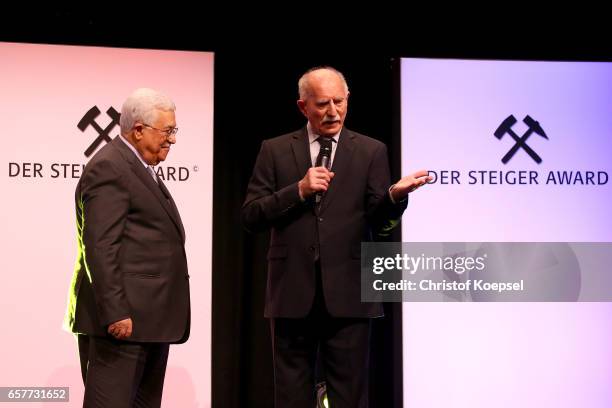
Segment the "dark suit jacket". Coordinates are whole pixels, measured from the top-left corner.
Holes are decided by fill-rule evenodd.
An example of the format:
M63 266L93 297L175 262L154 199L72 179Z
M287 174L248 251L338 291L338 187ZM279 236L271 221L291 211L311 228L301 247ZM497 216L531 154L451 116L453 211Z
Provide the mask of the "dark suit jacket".
M360 298L360 247L362 241L370 241L389 232L397 224L408 202L393 204L389 196L390 178L386 146L379 141L346 129L341 132L332 167L335 176L322 200L319 214L313 210L313 200L301 201L298 191L298 183L312 165L306 128L263 142L254 169L242 210L242 221L249 231L271 229L271 238L268 256L268 275L265 310L266 317L281 317L294 318L307 316L315 296L315 254L319 253L324 298L329 313L336 317L374 317L383 315L380 303L361 303Z
M189 278L184 244L185 237L183 226L176 206L165 186L156 183L135 154L117 137L101 149L89 162L85 168L75 192L78 246L79 251L72 283L66 324L74 333L104 336L109 324L131 316L133 323L133 334L127 341L150 342L184 342L188 338L190 322Z

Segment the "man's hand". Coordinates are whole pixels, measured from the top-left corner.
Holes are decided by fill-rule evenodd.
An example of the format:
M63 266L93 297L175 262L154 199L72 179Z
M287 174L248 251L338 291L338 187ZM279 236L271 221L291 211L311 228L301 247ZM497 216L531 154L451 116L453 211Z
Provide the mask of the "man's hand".
M400 201L406 197L408 193L409 193L424 185L429 181L430 181L434 178L428 175L428 170L420 170L411 175L406 176L401 178L392 188L390 192L394 201L396 202Z
M125 339L130 337L132 333L132 322L131 318L127 318L113 323L109 325L108 329L108 333L117 339L122 340L120 339Z
M329 171L324 167L310 167L303 179L298 182L300 198L306 199L316 193L327 191L330 181L334 177L334 173Z

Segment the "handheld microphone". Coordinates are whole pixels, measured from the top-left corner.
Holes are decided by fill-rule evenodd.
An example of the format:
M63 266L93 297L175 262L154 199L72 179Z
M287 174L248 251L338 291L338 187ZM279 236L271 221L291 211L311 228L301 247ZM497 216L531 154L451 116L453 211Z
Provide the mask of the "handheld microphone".
M321 166L326 168L329 171L331 171L331 154L332 150L331 145L327 146L321 146Z
M319 156L321 160L320 166L325 167L329 171L331 171L331 161L332 145L332 141L326 138L320 141L321 146L320 149ZM320 203L324 192L317 192L315 200L317 205Z

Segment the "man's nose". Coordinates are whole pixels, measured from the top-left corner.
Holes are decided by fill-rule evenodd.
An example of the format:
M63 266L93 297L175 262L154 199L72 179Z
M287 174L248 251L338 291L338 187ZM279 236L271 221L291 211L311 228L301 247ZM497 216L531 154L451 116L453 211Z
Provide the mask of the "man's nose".
M333 101L334 100L330 100L327 106L327 112L329 116L335 117L337 114L337 109Z

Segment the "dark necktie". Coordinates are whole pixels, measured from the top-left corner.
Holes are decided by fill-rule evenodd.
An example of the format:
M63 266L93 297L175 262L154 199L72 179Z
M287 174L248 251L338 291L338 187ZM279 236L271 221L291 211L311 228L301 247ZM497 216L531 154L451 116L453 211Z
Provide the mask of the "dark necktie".
M315 167L323 166L330 170L331 168L332 138L319 136L316 140L320 145L320 150L315 163ZM314 209L317 214L320 212L321 207L321 203L324 196L324 192L318 192L315 196L315 204ZM325 155L326 157L325 162L324 159Z

